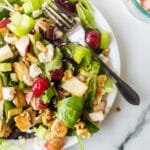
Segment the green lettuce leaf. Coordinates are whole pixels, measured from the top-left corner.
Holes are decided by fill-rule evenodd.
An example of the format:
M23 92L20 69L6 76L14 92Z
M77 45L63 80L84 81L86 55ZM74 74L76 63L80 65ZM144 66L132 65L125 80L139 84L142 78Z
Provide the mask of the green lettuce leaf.
M55 56L52 61L50 61L46 63L45 64L45 70L46 74L49 74L49 72L60 68L62 67L62 60L63 56L59 48L56 48L55 51Z
M83 26L87 29L96 29L95 21L94 18L93 13L93 9L89 2L86 0L81 0L77 3L76 8L77 6L77 12L81 22Z
M114 82L107 74L107 79L104 84L104 89L106 93L110 93L115 91Z
M55 94L54 88L52 87L51 87L47 89L41 97L42 102L45 104L49 104L51 100L51 99Z
M60 101L59 100L58 107L58 118L63 121L66 126L70 128L72 128L75 124L79 118L83 110L84 105L85 101L85 99L83 97L73 96L72 97L66 98Z

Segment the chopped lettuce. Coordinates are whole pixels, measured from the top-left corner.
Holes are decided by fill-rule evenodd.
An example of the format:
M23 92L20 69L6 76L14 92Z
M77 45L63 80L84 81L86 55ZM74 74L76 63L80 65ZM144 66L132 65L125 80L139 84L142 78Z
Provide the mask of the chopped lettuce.
M89 110L87 111L92 111L93 106L93 102L95 98L96 89L97 85L97 75L93 74L91 74L88 80L90 80L88 82L88 86L89 88L86 95L86 108Z
M79 64L83 61L85 62L83 63L87 63L85 64L89 65L91 61L91 53L89 49L85 47L81 46L77 46L74 51L73 56L73 60L74 58L75 62Z
M49 104L51 100L51 99L55 94L54 88L52 87L51 87L47 89L41 97L42 102L45 104Z
M37 32L38 33L33 34L35 35L29 34L29 35L31 42L32 48L35 55L38 55L40 52L36 46L36 41L40 40L41 35Z
M36 131L35 134L36 136L42 139L44 139L45 135L46 135L47 129L41 125L40 125Z
M28 14L29 13L33 12L33 11L41 8L42 6L42 2L43 4L42 0L26 0L23 5L24 12Z
M67 44L67 45L63 47L63 53L65 54L69 54L67 55L73 56L74 50L76 49L77 45L73 43L71 43Z
M49 72L60 68L62 67L62 60L63 56L59 48L56 48L55 51L55 56L52 61L47 62L45 65L45 70L46 74L49 74Z
M83 26L87 29L96 29L94 18L93 14L93 10L91 6L87 0L79 0L79 2L77 4L77 12L79 16L81 22Z
M114 82L107 74L107 79L104 84L104 89L106 93L110 93L115 91Z
M64 122L67 127L72 128L75 124L79 118L83 110L84 104L85 102L84 97L72 96L73 97L66 98L60 101L59 100L58 107L58 118Z
M88 115L88 111L87 113L85 110L84 115L83 117L87 127L88 127L89 130L91 134L95 133L100 130L99 127L99 125L95 122L90 119Z
M9 17L9 11L5 9L1 9L3 10L0 10L0 19L3 19L5 16L6 18Z
M91 70L93 73L98 75L98 74L100 70L100 63L96 61L92 61L91 66Z

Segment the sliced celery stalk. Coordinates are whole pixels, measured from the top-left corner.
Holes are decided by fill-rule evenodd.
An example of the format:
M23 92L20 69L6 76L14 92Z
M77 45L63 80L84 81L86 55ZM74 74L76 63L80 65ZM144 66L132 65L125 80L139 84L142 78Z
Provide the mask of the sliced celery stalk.
M4 73L0 72L0 76L2 81L3 87L7 86L8 84L8 73Z
M22 112L22 108L11 108L13 109L9 109L7 115L8 113L7 117L7 121L9 121L12 117L17 115L21 113Z
M7 100L5 100L4 103L4 109L6 120L8 117L8 111L13 108L15 107L13 103Z
M28 16L24 14L23 15L19 13L15 13L10 19L12 22L6 26L12 31L12 32L18 36L22 36L27 34L31 31L34 26L35 22L33 18Z
M10 63L0 63L0 71L3 72L8 72L12 71L12 64Z
M103 31L101 34L101 39L100 44L101 42L100 47L101 49L105 49L108 48L109 42L109 33L107 31Z
M34 11L35 10L40 9L42 5L42 1L40 0L27 0L23 5L24 12L26 13L30 13Z
M25 83L22 81L20 81L19 84L19 88L20 90L24 90L25 88Z
M18 81L16 73L11 73L10 76L11 81L15 82L19 82Z

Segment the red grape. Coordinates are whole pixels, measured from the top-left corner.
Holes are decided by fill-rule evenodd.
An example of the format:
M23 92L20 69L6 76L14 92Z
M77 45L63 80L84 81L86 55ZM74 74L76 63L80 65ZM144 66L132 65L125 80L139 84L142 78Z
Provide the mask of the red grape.
M41 94L46 90L47 90L50 85L49 81L45 78L41 77L38 77L34 82L32 86L32 90L33 94L34 94L37 96L43 95Z
M99 32L95 30L90 30L86 32L86 34L85 38L86 42L91 49L95 49L99 48L100 44L100 32Z

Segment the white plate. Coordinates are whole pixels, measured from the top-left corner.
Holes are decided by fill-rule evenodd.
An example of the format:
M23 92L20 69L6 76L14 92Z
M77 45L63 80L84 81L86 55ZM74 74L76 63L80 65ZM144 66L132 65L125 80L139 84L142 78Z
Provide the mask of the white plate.
M119 75L120 75L120 59L119 52L116 40L115 35L114 35L112 30L108 23L100 11L94 6L93 6L95 11L95 15L94 13L96 24L103 30L105 30L109 32L111 37L110 47L111 51L110 50L110 55L109 57L111 66L115 72ZM12 146L11 150L30 150L28 149L37 150L45 150L45 148L43 146L43 142L39 140L35 140L31 139L33 140L22 140L15 142L17 141L11 141ZM108 107L111 108L115 100L117 94L117 90L116 92L110 94L107 98L108 103ZM77 143L77 141L75 137L70 137L66 139L68 140L67 141L65 145L64 149L69 147Z

